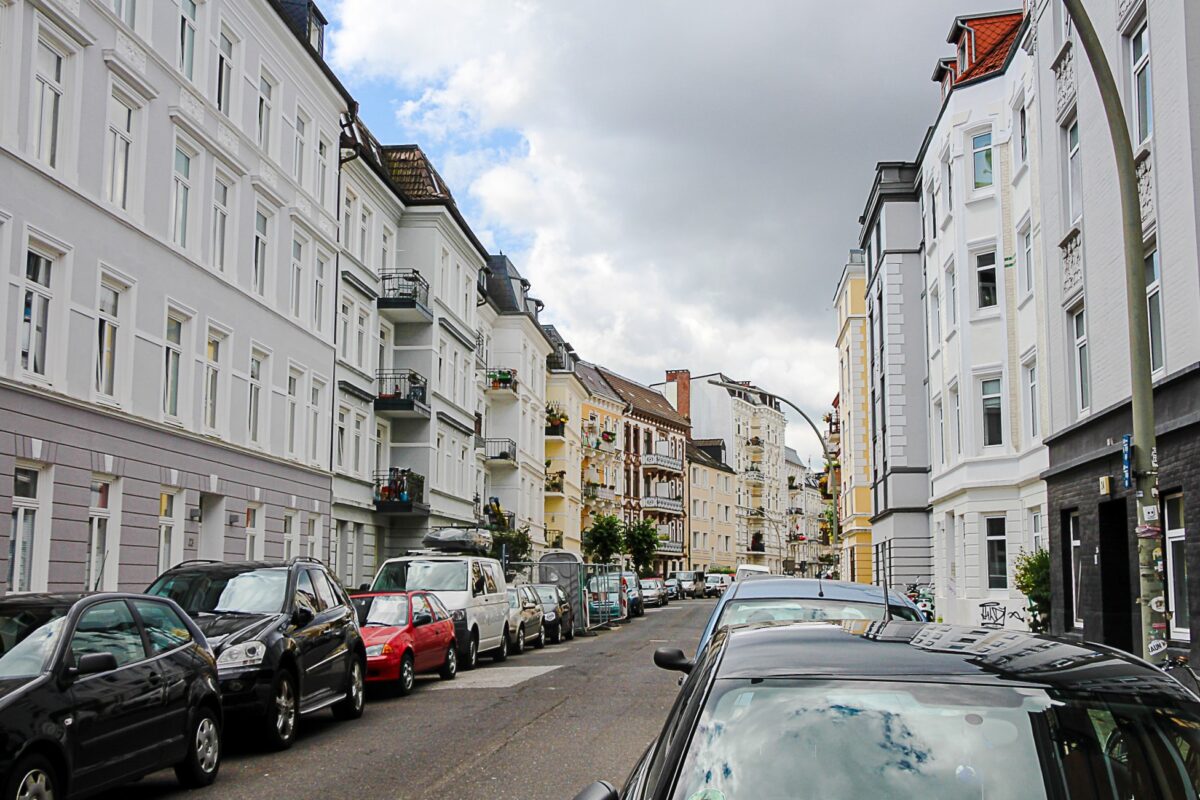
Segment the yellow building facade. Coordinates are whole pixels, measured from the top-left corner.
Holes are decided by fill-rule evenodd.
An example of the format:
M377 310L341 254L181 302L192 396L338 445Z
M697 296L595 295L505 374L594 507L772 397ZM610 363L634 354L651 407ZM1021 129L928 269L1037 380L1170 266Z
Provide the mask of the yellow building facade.
M580 417L577 422L581 445L581 475L582 499L578 526L581 533L589 528L594 517L604 515L621 516L624 498L623 476L624 472L623 441L626 403L595 366L584 362L576 362L575 373L585 393L581 403Z
M688 506L687 566L691 569L709 571L716 567L737 568L737 471L723 462L724 448L723 440L709 440L710 444L701 447L696 441L687 444Z
M829 422L830 445L837 454L838 464L833 472L837 480L836 495L841 534L840 571L842 579L868 583L872 582L872 536L871 532L872 504L870 457L870 412L868 386L868 356L865 265L861 251L852 251L841 276L835 297L838 325L839 396Z

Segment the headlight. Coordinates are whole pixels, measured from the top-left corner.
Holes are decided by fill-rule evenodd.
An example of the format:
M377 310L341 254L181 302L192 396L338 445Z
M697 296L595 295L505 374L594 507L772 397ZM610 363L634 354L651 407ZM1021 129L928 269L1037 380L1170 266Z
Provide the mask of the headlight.
M545 612L544 617L545 621L552 621L556 619L556 613L552 611L550 612Z
M230 669L261 665L266 653L266 645L257 640L231 646L223 651L217 660L218 669Z
M466 614L465 609L457 609L452 611L451 615L453 620L457 622L464 622L466 619Z
M384 655L387 645L383 644L375 645L369 646L366 650L367 657L376 657Z

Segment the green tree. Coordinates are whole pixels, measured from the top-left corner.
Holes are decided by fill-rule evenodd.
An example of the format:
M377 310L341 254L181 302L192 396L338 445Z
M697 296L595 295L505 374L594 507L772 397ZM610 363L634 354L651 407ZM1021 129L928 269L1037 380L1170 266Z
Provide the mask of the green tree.
M1048 630L1050 621L1051 605L1050 556L1047 549L1040 549L1030 553L1020 552L1015 563L1015 587L1028 597L1030 604L1030 617L1027 623L1033 632L1040 633Z
M660 541L657 526L650 520L644 519L634 523L625 525L624 534L626 550L630 557L639 576L649 576L655 553L659 547Z
M606 564L611 562L614 555L624 551L624 539L623 524L618 517L611 515L601 515L593 519L593 525L583 534L583 549L585 554L591 558L594 563Z
M516 530L501 530L492 532L492 541L491 556L505 563L516 562L529 562L532 556L532 542L528 525Z

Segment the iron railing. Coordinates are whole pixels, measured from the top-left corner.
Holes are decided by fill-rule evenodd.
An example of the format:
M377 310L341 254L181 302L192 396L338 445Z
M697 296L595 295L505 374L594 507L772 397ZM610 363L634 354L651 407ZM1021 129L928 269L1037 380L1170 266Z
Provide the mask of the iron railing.
M381 290L380 299L386 301L411 301L424 306L428 306L429 283L417 270L409 269L381 273Z
M517 445L512 439L502 438L489 438L485 440L485 457L489 460L494 460L511 461L515 463L517 459Z
M374 474L373 485L374 501L379 508L399 511L412 510L413 506L425 503L425 477L408 469L394 468L388 470L378 471Z
M376 394L379 399L388 400L408 400L422 404L427 404L427 379L415 371L406 370L379 370L376 374Z

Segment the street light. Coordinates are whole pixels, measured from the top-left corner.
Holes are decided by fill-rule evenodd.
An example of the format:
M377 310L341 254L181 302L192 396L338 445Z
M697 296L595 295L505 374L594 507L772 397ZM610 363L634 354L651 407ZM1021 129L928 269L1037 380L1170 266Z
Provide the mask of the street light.
M1081 0L1064 0L1064 5L1096 79L1114 150L1123 222L1129 345L1131 364L1132 467L1137 513L1137 541L1142 658L1149 659L1167 654L1166 624L1163 604L1164 583L1157 565L1161 558L1162 540L1157 501L1157 461L1151 366L1149 362L1149 333L1144 288L1144 258L1141 213L1133 146L1120 93L1102 44Z

